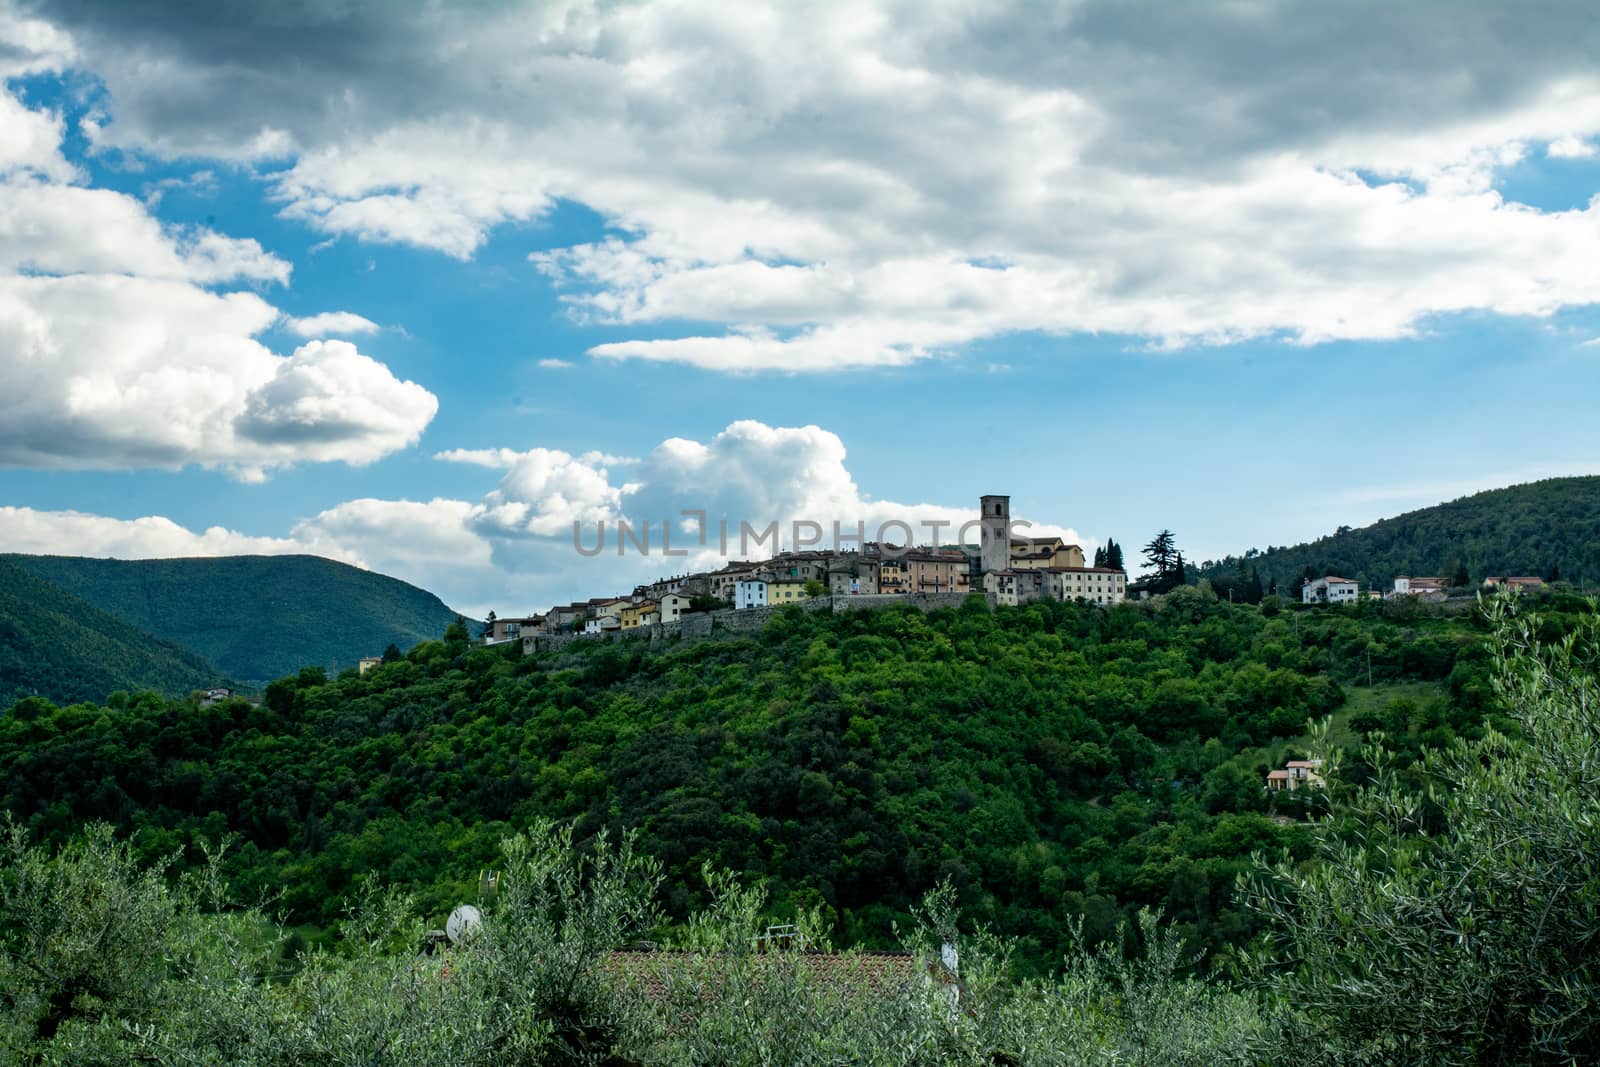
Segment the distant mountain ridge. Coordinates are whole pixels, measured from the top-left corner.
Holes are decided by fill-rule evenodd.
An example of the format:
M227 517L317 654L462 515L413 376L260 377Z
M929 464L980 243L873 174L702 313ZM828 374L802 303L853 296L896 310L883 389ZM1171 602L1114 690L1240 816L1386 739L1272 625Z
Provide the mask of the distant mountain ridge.
M1288 593L1307 567L1318 576L1330 574L1387 586L1396 575L1437 576L1451 572L1458 562L1465 566L1473 585L1490 575L1553 575L1584 585L1600 584L1600 475L1549 479L1478 493L1294 546L1276 548L1242 559L1247 573L1253 567L1265 588L1275 580L1281 593ZM1231 556L1199 570L1198 576L1224 581L1237 577L1240 557Z
M0 710L25 696L40 695L62 704L86 701L101 702L113 691L153 689L174 696L223 682L222 672L196 653L148 633L12 563L0 559Z
M435 595L397 579L323 558L309 555L202 557L147 560L121 560L78 557L8 555L1 559L161 638L195 651L235 680L259 684L313 665L338 670L355 665L360 657L380 654L391 642L403 649L439 635L457 615Z

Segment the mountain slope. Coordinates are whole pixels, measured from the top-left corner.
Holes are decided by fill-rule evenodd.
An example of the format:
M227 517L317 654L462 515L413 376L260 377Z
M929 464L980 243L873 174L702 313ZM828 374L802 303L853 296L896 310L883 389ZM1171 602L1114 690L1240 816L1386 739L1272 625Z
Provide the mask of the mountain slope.
M1453 569L1458 560L1465 565L1474 584L1491 574L1548 575L1557 567L1562 578L1585 584L1600 583L1600 476L1551 479L1483 492L1296 546L1276 548L1245 561L1257 570L1265 587L1275 578L1281 592L1287 592L1304 569L1388 585L1395 575L1436 576ZM1231 557L1200 571L1201 577L1226 579L1237 572L1238 557Z
M219 682L222 674L199 655L143 631L19 567L0 560L0 709L25 696L38 694L60 703L99 701L115 690L156 689L175 696Z
M354 665L361 656L379 654L391 642L403 649L440 634L456 615L434 595L396 579L314 556L245 556L131 561L49 556L1 557L154 634L199 652L223 671L243 682L264 682L312 666L340 669Z

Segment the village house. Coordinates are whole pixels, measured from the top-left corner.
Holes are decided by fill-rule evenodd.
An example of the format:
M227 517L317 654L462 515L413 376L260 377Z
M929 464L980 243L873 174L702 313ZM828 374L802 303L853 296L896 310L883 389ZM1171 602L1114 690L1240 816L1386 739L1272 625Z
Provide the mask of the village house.
M904 555L908 592L936 593L941 592L957 592L967 590L969 581L970 565L966 554L957 550L915 550Z
M1485 589L1497 589L1503 587L1518 591L1536 591L1544 587L1545 583L1542 579L1536 576L1517 576L1513 577L1499 576L1493 576L1484 578L1483 585Z
M663 623L670 623L679 621L690 609L691 597L683 593L666 593L658 600L659 621Z
M630 630L643 625L648 625L659 620L657 601L649 600L644 600L639 602L629 604L623 607L618 617L621 630Z
M739 581L753 579L758 568L757 564L746 561L731 561L728 565L705 576L707 580L709 594L717 599L732 602L735 598L735 587Z
M1031 570L1053 568L1084 568L1086 560L1080 546L1065 543L1060 537L1014 539L1010 540L1010 570Z
M1044 583L1043 595L1063 601L1082 600L1097 604L1112 605L1121 603L1127 595L1127 577L1124 571L1112 568L1111 567L1050 567L1041 571Z
M1286 763L1283 769L1269 771L1267 775L1266 788L1271 791L1294 791L1300 788L1324 788L1327 784L1319 772L1322 765L1322 760L1291 760Z
M903 557L896 555L884 555L879 559L878 576L878 591L883 594L903 594L910 591L907 565Z
M583 633L589 636L602 636L606 634L620 632L621 626L619 615L605 615L590 618L585 621Z
M743 578L734 583L733 603L735 608L740 610L767 606L768 582L755 578Z
M519 640L525 631L542 630L546 624L547 616L532 616L528 617L496 618L490 621L483 634L484 644L496 644L508 641Z
M879 592L878 578L881 560L857 553L835 554L829 562L826 584L833 595L871 595Z
M807 582L813 580L790 577L781 577L767 582L767 605L772 606L798 602L807 598L805 590Z
M1359 584L1352 580L1330 575L1307 583L1302 587L1302 602L1306 604L1355 602L1359 596Z
M1394 579L1393 589L1389 596L1390 600L1405 596L1417 596L1423 599L1443 599L1447 596L1445 579L1435 577L1421 577L1399 576Z

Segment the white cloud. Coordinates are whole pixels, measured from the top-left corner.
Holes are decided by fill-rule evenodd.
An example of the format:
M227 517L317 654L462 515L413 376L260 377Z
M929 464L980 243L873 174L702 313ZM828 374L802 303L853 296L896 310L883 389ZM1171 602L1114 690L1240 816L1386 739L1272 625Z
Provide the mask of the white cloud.
M569 361L557 358L543 358L538 361L538 366L547 369L565 369L570 368L575 365Z
M351 335L373 333L380 329L379 325L355 313L341 311L337 312L326 312L306 317L285 317L284 327L296 335L306 338L320 338L332 335Z
M1599 205L1556 213L1505 201L1494 178L1541 146L1555 158L1592 149L1600 128L1600 21L1581 3L1455 19L1446 5L1363 3L1311 18L1291 4L1123 5L1083 0L1076 3L799 8L785 4L553 5L465 11L445 6L405 20L357 7L320 12L312 28L278 12L221 46L207 19L60 8L80 55L109 85L117 120L92 129L96 142L166 155L291 156L277 186L286 214L324 232L472 255L494 226L537 219L563 198L587 204L625 236L537 255L579 319L640 329L593 352L603 358L681 362L717 370L811 370L908 363L1014 330L1122 332L1167 347L1278 335L1299 343L1410 336L1435 315L1476 309L1531 316L1600 301Z
M1582 347L1593 347L1600 346L1600 336L1580 343Z
M118 192L67 183L77 176L54 169L30 141L19 154L0 147L0 160L24 161L0 179L0 465L62 469L200 465L225 468L248 480L260 480L270 468L310 461L365 463L415 443L437 409L437 399L419 384L397 380L388 369L342 341L312 341L283 357L254 340L281 315L256 291L217 291L226 283L285 284L291 266L252 240L162 224L143 202ZM294 321L330 331L362 329L360 316L336 313ZM5 107L18 108L15 97L0 90L0 129L7 129ZM59 123L50 120L51 149L59 147ZM27 121L14 128L32 137Z
M1600 150L1594 143L1572 136L1566 136L1550 143L1547 147L1547 155L1553 158L1568 159L1578 159L1593 158Z
M246 554L271 555L314 553L357 564L361 560L337 544L324 542L314 546L292 538L248 536L216 525L197 533L159 515L126 520L75 511L45 511L24 507L0 506L0 551L34 554L78 555L105 558L135 559Z

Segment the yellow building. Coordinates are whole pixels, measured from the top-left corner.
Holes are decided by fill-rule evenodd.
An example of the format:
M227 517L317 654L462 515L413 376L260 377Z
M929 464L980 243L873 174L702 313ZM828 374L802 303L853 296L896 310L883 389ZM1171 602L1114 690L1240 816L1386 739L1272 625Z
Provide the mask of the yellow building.
M658 621L658 604L654 601L646 600L635 604L628 604L622 608L618 617L621 629L626 630Z
M773 606L796 602L807 599L805 592L806 579L784 577L774 579L768 583L767 602L769 606Z

